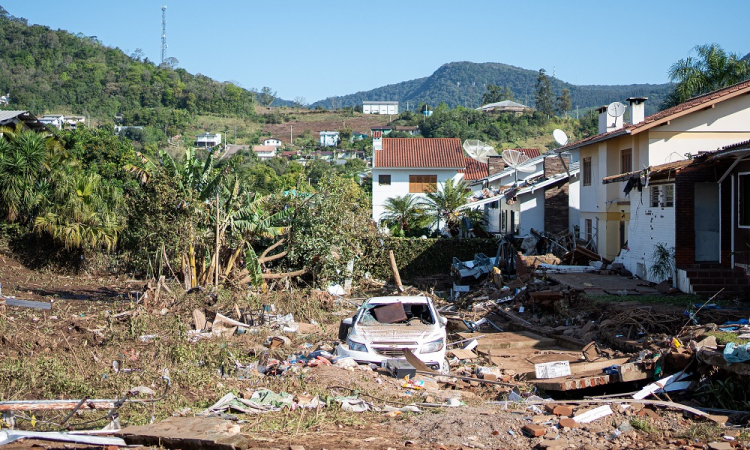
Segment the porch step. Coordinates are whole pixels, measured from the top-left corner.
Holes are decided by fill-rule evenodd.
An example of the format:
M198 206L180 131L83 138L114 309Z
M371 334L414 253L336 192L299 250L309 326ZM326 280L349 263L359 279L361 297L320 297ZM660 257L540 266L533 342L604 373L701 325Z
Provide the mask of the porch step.
M719 298L739 298L745 300L750 300L750 279L741 268L730 269L726 268L708 267L703 266L690 268L686 270L693 292L703 297L710 297L714 295L723 288Z

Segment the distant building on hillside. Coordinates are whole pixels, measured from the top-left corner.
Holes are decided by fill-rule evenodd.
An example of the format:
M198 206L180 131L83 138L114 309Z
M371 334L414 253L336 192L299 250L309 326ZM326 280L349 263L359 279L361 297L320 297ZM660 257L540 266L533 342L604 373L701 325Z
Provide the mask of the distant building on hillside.
M363 101L363 114L380 114L395 115L399 114L398 109L398 101Z
M196 139L196 146L204 148L212 148L222 143L222 137L221 133L204 133L197 136Z
M263 160L267 160L272 158L276 155L277 147L269 145L257 145L253 147L253 152L257 155L259 159Z
M522 104L509 100L504 100L504 101L487 104L482 106L476 109L486 112L492 112L496 113L501 112L512 112L518 114L528 111L532 111L532 108Z
M282 141L278 139L274 138L268 138L264 140L262 145L267 146L282 147L283 145Z
M320 137L319 142L321 146L328 147L334 147L338 145L340 139L338 131L320 131Z
M39 118L39 123L40 122L46 125L54 127L58 129L62 129L62 127L65 121L65 115L50 114L52 115L45 115Z

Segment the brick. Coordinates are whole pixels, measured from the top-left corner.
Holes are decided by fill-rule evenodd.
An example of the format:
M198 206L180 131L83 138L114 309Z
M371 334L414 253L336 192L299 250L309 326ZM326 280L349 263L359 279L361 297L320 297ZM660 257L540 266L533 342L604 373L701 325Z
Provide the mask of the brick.
M579 425L574 419L570 418L562 418L559 423L560 427L569 428L577 428L580 426Z
M538 425L532 424L526 424L522 429L523 432L529 436L534 437L544 436L546 433L546 428Z
M573 415L573 410L570 406L564 405L557 405L551 404L546 406L546 408L549 413L554 414L558 416L564 416L569 417Z

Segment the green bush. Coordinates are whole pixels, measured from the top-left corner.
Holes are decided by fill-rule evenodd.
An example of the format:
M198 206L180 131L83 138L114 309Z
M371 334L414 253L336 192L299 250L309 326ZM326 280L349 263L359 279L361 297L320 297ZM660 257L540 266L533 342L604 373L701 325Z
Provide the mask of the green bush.
M377 279L391 279L393 275L390 267L388 254L389 250L393 251L401 277L405 280L418 277L449 273L453 256L463 261L473 259L476 253L483 253L488 256L495 256L498 244L495 239L430 239L389 237L369 242L367 253L361 259L355 269L360 275L368 272Z

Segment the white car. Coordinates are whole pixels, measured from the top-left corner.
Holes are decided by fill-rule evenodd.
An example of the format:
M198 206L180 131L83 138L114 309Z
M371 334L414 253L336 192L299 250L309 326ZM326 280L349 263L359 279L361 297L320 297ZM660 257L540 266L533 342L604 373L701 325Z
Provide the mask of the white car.
M342 320L339 332L340 343L336 350L337 355L352 358L361 363L374 363L380 365L388 359L405 359L404 349L408 349L430 368L445 374L449 373L449 365L446 359L446 319L439 315L429 297L422 296L372 297L361 305L354 317Z

